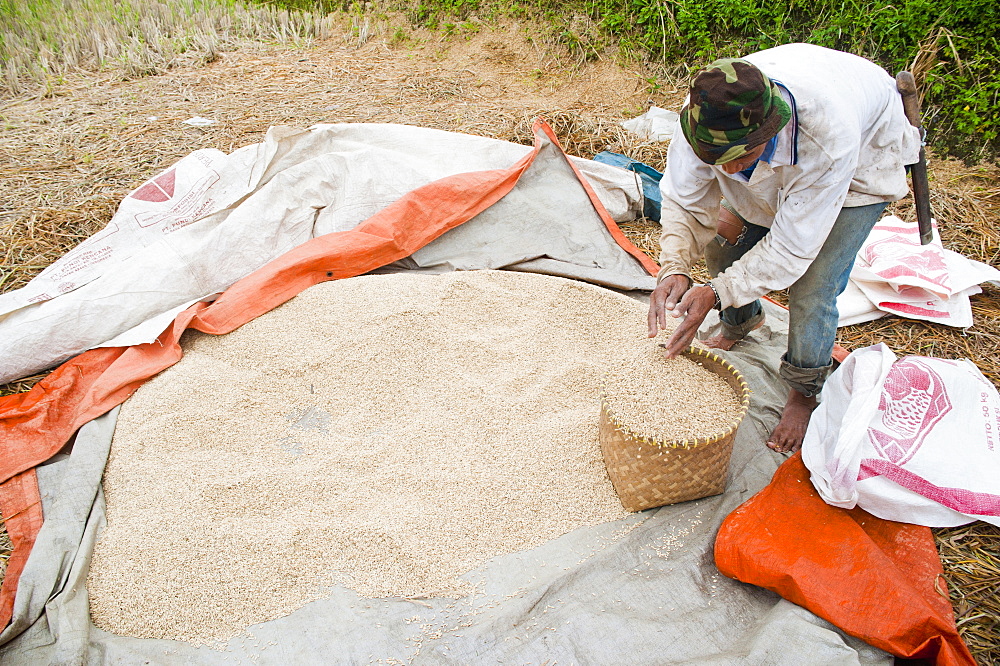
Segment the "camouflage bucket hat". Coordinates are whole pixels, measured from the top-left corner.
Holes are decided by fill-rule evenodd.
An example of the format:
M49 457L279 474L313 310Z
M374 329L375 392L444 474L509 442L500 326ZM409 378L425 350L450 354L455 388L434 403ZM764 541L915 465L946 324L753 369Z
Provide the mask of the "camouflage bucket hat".
M780 94L778 86L747 60L728 58L717 60L695 74L691 84L689 100L682 110L680 120L683 134L700 159L709 164L723 164L739 158L776 135L791 117L791 110Z

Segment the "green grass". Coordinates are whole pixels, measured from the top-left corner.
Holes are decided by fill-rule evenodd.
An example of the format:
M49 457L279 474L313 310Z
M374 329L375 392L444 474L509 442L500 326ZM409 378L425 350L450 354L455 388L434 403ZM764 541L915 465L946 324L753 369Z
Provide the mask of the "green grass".
M700 65L717 57L734 56L790 42L808 42L865 56L894 74L902 69L912 69L925 95L925 122L931 143L946 153L974 159L1000 156L1000 68L996 67L1000 41L996 27L1000 21L1000 4L994 0L901 0L892 4L867 0L814 0L808 3L780 0L766 3L744 0L580 0L603 29L652 59Z

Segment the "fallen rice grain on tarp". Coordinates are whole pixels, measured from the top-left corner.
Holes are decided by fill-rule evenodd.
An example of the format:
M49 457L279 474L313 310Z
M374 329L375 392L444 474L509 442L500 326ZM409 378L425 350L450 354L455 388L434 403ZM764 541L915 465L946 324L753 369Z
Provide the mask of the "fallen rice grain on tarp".
M459 577L493 557L534 547L576 528L626 517L605 472L598 441L599 390L606 368L655 345L646 336L646 306L623 295L570 280L526 274L483 271L432 276L407 274L362 277L321 284L225 337L186 333L184 359L142 386L122 407L104 479L108 520L94 554L88 581L92 616L98 627L118 634L209 643L225 640L251 625L286 615L341 584L364 596L461 595L471 590Z

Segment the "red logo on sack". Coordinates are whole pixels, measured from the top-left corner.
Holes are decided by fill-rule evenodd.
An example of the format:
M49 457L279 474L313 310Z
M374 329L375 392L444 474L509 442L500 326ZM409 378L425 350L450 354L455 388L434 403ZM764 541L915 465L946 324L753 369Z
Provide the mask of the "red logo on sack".
M895 263L875 273L888 281L902 277L913 277L925 280L949 290L949 276L947 266L939 252L929 248L916 253L905 246L919 246L919 241L897 234L868 245L864 250L864 257L870 266L874 266L878 262L894 261Z
M176 169L170 169L169 171L156 177L139 188L132 194L132 198L144 201L157 202L162 202L167 201L172 198L175 190L176 174Z
M881 423L868 429L869 438L876 450L886 459L898 465L904 464L917 452L929 431L953 408L941 378L930 366L911 356L896 362L888 374L882 388L879 409L882 413Z

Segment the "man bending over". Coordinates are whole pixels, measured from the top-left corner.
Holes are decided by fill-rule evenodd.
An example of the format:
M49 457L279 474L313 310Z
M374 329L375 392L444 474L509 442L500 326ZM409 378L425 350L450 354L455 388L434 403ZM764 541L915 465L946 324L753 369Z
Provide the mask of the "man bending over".
M836 298L846 287L855 256L888 203L908 194L905 165L918 161L920 133L907 122L894 79L876 64L857 56L806 44L788 44L735 59L719 59L695 75L679 123L684 140L671 141L662 186L660 269L649 308L649 335L654 337L668 314L686 317L666 343L665 354L671 359L687 348L710 309L721 308L722 334L705 341L710 347L728 349L764 322L759 298L770 291L789 288L789 335L779 372L790 388L782 416L766 444L778 452L798 450L822 386L831 369L838 316ZM689 269L704 253L712 280L693 289Z

